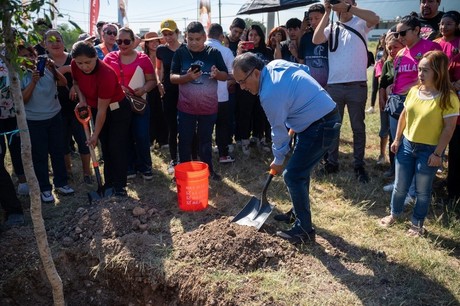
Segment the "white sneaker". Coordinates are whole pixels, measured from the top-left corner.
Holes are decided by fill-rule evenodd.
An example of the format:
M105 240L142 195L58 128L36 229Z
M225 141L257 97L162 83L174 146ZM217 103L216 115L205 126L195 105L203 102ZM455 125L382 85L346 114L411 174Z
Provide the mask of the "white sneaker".
M170 175L173 175L175 171L174 167L178 164L176 161L172 160L168 165L167 170Z
M42 192L41 193L41 201L44 203L53 203L55 200L53 194L52 195L51 191L44 191Z
M28 196L29 194L29 188L27 183L19 183L18 186L18 192L17 190L18 195L24 196Z
M389 183L391 184L386 185L383 187L383 191L388 192L392 192L394 188L394 183Z
M74 194L75 191L68 185L67 185L60 187L56 188L56 190L59 194L64 195L70 195Z
M232 163L236 160L233 157L229 156L224 156L219 158L219 163L224 163L222 164L228 163Z
M369 113L371 114L375 112L374 106L373 108L372 106L370 107L364 112Z
M229 153L233 153L235 148L234 149L234 145L233 144L229 144L228 147L228 151Z

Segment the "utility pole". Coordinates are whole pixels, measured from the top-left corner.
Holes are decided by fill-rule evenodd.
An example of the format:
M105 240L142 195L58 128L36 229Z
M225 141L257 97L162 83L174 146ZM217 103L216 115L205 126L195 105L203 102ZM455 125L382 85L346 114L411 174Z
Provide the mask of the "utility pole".
M221 19L221 0L219 0L218 4L219 10L219 24L221 25L222 24Z

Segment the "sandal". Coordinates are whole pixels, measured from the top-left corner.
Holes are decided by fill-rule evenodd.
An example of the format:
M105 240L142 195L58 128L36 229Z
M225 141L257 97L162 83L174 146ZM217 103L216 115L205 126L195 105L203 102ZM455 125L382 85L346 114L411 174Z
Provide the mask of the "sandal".
M389 227L393 225L397 221L395 217L392 215L388 215L380 220L379 225L383 227Z
M407 232L407 236L414 237L422 237L426 232L425 228L422 226L420 227L412 224L408 231Z

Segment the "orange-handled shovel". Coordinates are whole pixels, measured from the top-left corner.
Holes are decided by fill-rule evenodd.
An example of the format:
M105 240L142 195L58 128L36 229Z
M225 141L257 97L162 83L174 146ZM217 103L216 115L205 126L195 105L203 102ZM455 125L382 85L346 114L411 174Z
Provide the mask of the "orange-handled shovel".
M106 197L110 197L113 193L113 188L104 188L99 168L99 164L93 147L89 145L91 159L97 182L98 186L98 190L95 192L88 192L88 198L90 205L94 201L96 201ZM91 119L91 110L89 106L83 106L77 107L74 111L77 119L83 126L86 137L86 141L90 139L91 132L90 131L89 122Z

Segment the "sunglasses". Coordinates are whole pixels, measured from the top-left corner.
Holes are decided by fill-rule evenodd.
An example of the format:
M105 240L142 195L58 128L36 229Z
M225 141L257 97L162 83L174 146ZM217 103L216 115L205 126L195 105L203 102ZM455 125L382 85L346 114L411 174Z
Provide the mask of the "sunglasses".
M104 32L106 33L104 34L115 36L117 36L117 31L112 31L108 30Z
M401 37L405 37L407 33L407 31L412 30L414 29L410 28L403 31L397 32L395 32L393 33L395 38L399 38L399 35L401 35Z
M127 39L117 39L116 42L118 45L122 45L122 44L126 45L130 45L132 41L133 40Z

